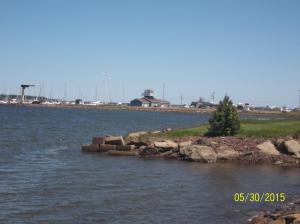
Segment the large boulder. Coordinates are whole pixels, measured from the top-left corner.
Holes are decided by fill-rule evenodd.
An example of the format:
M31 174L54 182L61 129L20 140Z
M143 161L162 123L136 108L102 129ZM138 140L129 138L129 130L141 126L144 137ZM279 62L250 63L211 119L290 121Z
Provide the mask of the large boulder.
M125 145L125 144L124 140L122 136L105 136L105 144L114 145Z
M279 152L271 141L267 141L261 144L257 145L257 147L260 151L261 152L269 155L273 155L276 156L281 154Z
M219 146L219 147L215 149L215 151L217 154L217 159L220 160L231 160L237 158L239 155L239 153L235 150L225 145L223 145Z
M180 149L191 145L192 143L192 141L190 140L182 142L179 143L179 147Z
M183 154L188 158L194 161L196 161L210 163L216 162L217 158L217 154L215 152L212 148L208 146L196 145L191 145L180 150L180 153Z
M184 147L180 147L179 153L184 156L189 157L190 156L192 152L189 144L188 146Z
M193 161L205 162L210 163L216 162L217 158L217 154L215 152L212 147L206 146L201 146L195 145L192 150L192 152L191 156L190 156Z
M176 149L178 148L178 144L175 142L168 140L164 140L166 141L156 141L155 140L154 145L156 148L169 149Z
M295 140L288 140L290 141L286 141L285 140L284 145L288 153L296 156L296 158L300 158L300 146L299 142L298 142Z
M188 140L190 141L185 141L178 144L179 148L179 154L184 155L184 156L189 154L189 149L187 149L191 144L192 146L192 141Z

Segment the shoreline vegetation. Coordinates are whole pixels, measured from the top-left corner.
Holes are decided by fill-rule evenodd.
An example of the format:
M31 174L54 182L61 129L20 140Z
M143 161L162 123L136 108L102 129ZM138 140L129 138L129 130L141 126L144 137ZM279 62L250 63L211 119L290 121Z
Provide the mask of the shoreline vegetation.
M241 120L241 128L239 134L232 136L221 136L213 137L207 136L208 124L205 124L189 128L173 129L168 128L164 130L150 131L145 131L130 133L126 136L106 136L94 137L91 145L82 146L82 151L107 153L111 155L132 155L147 158L159 158L176 159L180 161L192 161L208 163L221 162L237 162L247 164L272 164L284 167L300 167L300 119L285 119L283 120Z
M162 151L162 157L167 158L175 158L178 160L183 160L203 162L238 162L246 164L272 164L285 167L300 167L300 120L295 119L291 120L286 119L284 120L241 120L241 129L239 134L235 136L225 136L211 137L207 136L208 130L208 124L205 124L189 128L173 129L169 129L158 131L130 133L125 138L126 144L132 144L135 146L144 145L145 147L154 148L153 155L145 153L141 155L148 157L154 156L161 157L155 153ZM205 154L211 154L207 160L198 155L204 149L208 150ZM168 147L173 149L174 154L167 154ZM177 155L176 152L176 143L178 148ZM163 145L165 150L160 149ZM214 157L216 154L216 160Z
M241 129L239 133L235 137L247 138L251 137L264 138L285 137L289 136L294 137L300 136L300 119L286 119L274 120L241 120ZM171 130L167 132L153 133L150 132L139 137L143 138L169 138L174 139L184 137L202 137L206 136L208 128L208 124L204 124L198 126L187 128L183 128Z

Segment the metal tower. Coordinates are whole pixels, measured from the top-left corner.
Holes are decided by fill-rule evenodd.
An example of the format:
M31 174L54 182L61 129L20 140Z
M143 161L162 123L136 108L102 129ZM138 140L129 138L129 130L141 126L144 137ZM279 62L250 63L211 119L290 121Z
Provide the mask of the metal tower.
M22 84L21 87L21 101L20 102L21 104L24 103L25 97L25 89L31 87L36 86L34 85Z

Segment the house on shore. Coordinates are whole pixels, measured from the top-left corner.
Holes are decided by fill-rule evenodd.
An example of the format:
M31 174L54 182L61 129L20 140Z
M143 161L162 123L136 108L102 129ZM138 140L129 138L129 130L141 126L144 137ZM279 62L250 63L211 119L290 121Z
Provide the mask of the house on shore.
M165 100L158 99L154 97L154 91L150 89L146 89L142 95L144 97L135 99L130 102L130 106L134 106L149 107L169 107L171 103Z
M213 108L217 107L217 104L213 103L215 102L210 102L206 101L202 98L200 97L198 101L195 101L191 102L190 106L192 107L199 108Z

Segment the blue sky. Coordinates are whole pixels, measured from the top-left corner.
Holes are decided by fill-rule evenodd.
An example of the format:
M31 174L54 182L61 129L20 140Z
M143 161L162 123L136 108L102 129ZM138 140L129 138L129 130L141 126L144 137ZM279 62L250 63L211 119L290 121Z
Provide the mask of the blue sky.
M113 101L129 100L140 96L142 91L147 88L153 88L158 98L162 97L163 82L165 84L165 98L174 103L179 103L181 93L186 104L201 97L209 100L213 91L218 100L227 93L235 102L248 102L258 105L298 106L298 92L300 85L300 1L284 0L280 1L274 0L236 0L203 1L181 0L138 0L134 1L124 0L97 1L55 0L18 0L0 0L0 92L18 93L20 83L30 83L43 86L42 91L46 96L63 97L66 84L69 88L69 99L81 96L87 100L95 98L95 89L98 88L98 97L105 98L105 79L102 72L111 72L110 83L111 97ZM37 94L39 87L28 90L28 94Z

